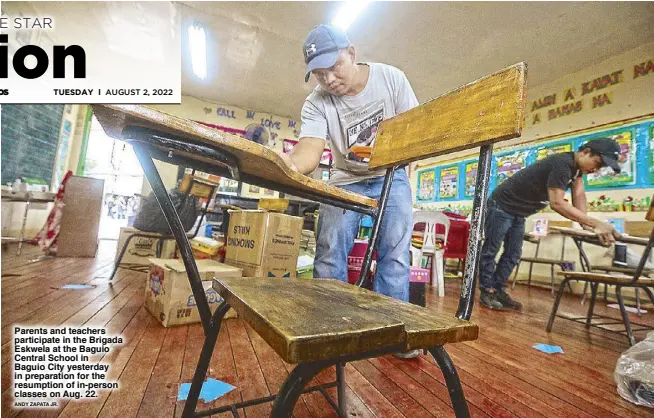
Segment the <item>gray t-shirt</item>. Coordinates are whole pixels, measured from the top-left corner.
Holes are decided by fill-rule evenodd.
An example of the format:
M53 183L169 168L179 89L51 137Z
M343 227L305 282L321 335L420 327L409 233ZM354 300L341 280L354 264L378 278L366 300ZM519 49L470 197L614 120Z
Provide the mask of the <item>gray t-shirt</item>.
M318 86L306 99L302 109L301 117L302 121L300 137L312 137L327 140L330 144L333 156L333 166L329 184L338 186L384 175L384 170L368 171L368 159L361 159L349 151L353 145L373 146L376 137L377 127L381 121L406 111L418 105L417 99L405 74L400 70L389 65L378 63L364 63L370 67L369 77L365 87L360 93L354 96L333 96Z

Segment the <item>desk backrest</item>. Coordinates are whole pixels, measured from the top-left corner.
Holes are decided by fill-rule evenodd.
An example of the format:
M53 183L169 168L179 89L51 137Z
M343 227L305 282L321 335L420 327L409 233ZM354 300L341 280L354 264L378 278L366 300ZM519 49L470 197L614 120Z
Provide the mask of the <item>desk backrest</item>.
M489 144L521 136L526 96L526 64L522 62L468 84L394 117L381 122L369 164L369 169L384 168L404 164L417 160Z

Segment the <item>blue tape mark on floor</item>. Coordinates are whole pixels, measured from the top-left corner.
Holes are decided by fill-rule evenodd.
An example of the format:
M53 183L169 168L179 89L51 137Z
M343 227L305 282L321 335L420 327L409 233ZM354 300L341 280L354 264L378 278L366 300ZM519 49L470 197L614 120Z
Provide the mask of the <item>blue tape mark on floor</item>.
M199 398L205 402L210 402L226 394L235 389L235 387L227 383L211 378L209 378L203 383ZM178 393L178 400L187 400L190 391L191 383L184 383L180 385Z
M550 354L559 353L563 354L564 353L561 347L559 346L549 345L540 343L535 345L532 347L540 351Z
M63 286L60 288L65 289L90 289L94 287L95 286L90 285L72 284L67 284Z

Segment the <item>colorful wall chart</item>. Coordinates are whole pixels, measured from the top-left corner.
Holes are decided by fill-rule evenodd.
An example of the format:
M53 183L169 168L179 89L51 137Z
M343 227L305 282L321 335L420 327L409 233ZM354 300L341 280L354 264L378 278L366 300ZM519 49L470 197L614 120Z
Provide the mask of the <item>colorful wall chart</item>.
M435 170L431 169L432 170L426 170L418 173L417 199L423 201L432 201L435 197Z
M466 198L470 198L474 197L475 189L476 185L476 181L478 162L474 161L476 162L471 162L465 163L465 186L464 195Z
M505 151L501 150L492 158L490 193L497 186L523 168L556 153L577 151L586 141L600 137L612 137L620 144L621 150L620 164L622 169L620 175L615 175L610 168L605 168L596 174L585 176L586 188L590 190L610 190L614 188L645 188L654 187L654 117L643 121L621 126L617 124L600 130L596 128L546 141L510 148ZM420 203L457 200L470 200L474 197L477 168L477 159L468 159L458 161L449 161L444 164L425 168L417 172L418 180L417 199ZM438 182L438 193L435 194L436 182Z
M572 150L572 143L564 143L555 145L539 147L536 151L536 161L539 161L547 157L558 153L571 152Z
M526 166L528 153L527 151L515 151L510 153L497 157L496 163L497 169L496 173L497 175L497 185L502 183Z
M458 188L459 166L453 166L452 167L442 168L440 171L440 176L439 199L450 199L458 197Z
M620 131L613 135L601 135L611 137L616 140L620 146L620 157L619 162L621 169L620 174L615 174L611 168L605 167L596 173L587 175L586 178L586 185L590 188L596 188L601 186L606 187L612 187L633 184L635 179L634 168L634 151L635 147L633 141L633 134L631 129ZM593 138L589 138L591 141Z

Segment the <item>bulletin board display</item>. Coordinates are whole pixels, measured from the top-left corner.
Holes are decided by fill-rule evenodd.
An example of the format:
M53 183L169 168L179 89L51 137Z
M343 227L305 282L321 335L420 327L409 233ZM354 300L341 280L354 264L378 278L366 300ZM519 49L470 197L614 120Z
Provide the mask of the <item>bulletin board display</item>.
M609 190L617 188L641 188L654 187L654 118L642 122L631 125L583 132L561 137L554 140L528 144L498 152L492 157L490 192L499 185L523 168L554 154L575 151L590 140L601 137L611 137L620 144L620 158L621 174L615 174L608 166L596 173L585 176L585 185L588 190ZM435 165L417 171L418 187L416 194L417 202L422 203L455 200L470 200L474 198L478 159L466 159L458 161L449 161L442 165Z
M2 184L12 183L16 178L30 178L41 184L51 185L55 173L64 105L53 104L35 105L7 105L2 106L0 117L2 121L0 134L2 151L1 166L1 178Z
M648 165L648 171L647 175L649 184L654 184L654 124L651 124L649 131L649 136L646 141L647 145Z
M435 195L436 173L435 169L430 169L426 170L422 170L418 172L418 178L417 193L416 197L418 201L425 202L429 202L434 201L436 197Z
M476 185L476 181L478 162L476 161L471 161L463 164L464 168L465 181L464 198L468 199L472 199L474 196Z
M529 150L518 150L512 152L497 156L495 160L496 169L495 169L497 185L501 184L522 169L527 166L527 160L529 156Z
M615 187L635 184L636 179L635 166L635 151L637 147L635 143L635 132L631 129L626 129L601 135L611 137L620 145L620 155L619 162L621 169L620 174L615 174L610 167L604 167L596 173L589 174L585 178L586 187L590 189L596 189L608 187Z
M439 200L454 200L458 198L459 194L459 165L440 168L439 183L439 195L438 193Z

